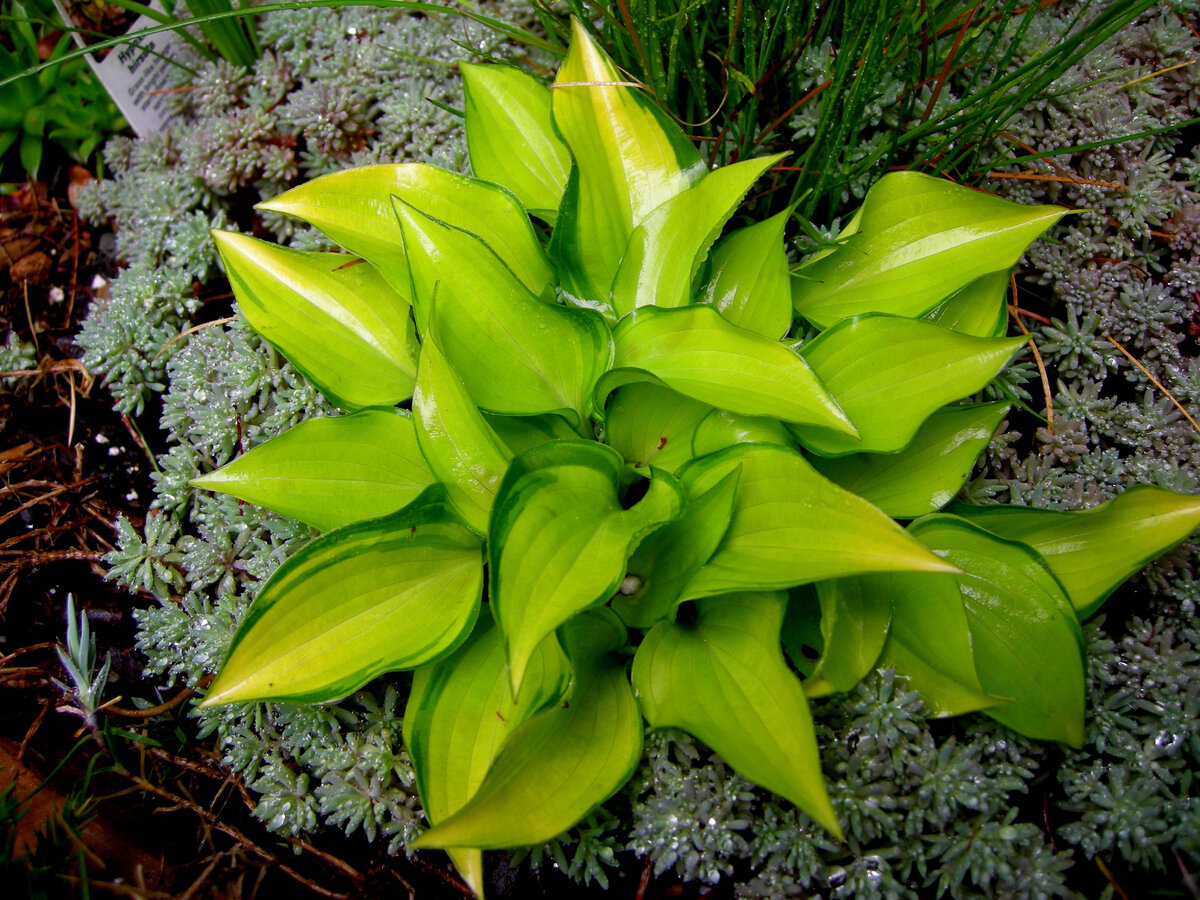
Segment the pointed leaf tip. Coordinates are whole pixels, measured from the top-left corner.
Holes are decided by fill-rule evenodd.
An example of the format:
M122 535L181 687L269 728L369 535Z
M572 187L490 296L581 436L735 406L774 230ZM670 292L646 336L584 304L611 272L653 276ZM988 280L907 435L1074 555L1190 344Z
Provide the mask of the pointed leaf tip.
M715 553L683 590L683 599L695 599L740 590L772 590L855 574L889 571L958 572L958 568L928 550L875 507L820 476L800 454L790 449L768 444L742 444L695 460L680 471L680 478L694 500L740 465L741 471L732 521Z
M839 840L843 836L824 785L814 727L804 691L783 658L779 643L787 595L780 593L744 593L711 598L696 603L696 619L685 626L665 621L653 629L636 651L632 676L646 717L653 727L679 727L701 739L742 775L794 803Z
M544 843L576 824L629 780L641 756L643 737L642 717L625 671L625 659L611 653L611 644L601 638L608 633L624 638L624 629L609 610L599 609L584 613L564 626L562 632L576 680L569 698L526 720L508 737L479 788L465 806L408 844L410 849L463 846L496 849Z
M344 696L379 674L423 665L453 650L468 635L478 613L483 583L483 556L480 541L451 516L435 488L409 507L391 516L341 528L313 540L282 565L260 591L234 637L227 656L205 700L206 706L237 702L269 700L324 702Z
M237 233L214 230L214 239L242 313L251 326L277 348L335 404L345 409L393 405L411 397L415 375L414 338L411 330L408 300L391 288L371 265L356 264L356 258L343 254L292 250Z
M885 175L870 189L854 222L857 229L836 249L818 254L798 268L791 283L795 310L822 329L842 319L877 311L909 317L923 315L973 280L1014 266L1028 245L1070 211L1056 206L1026 206L917 172L899 172Z
M1037 551L1062 583L1081 621L1094 613L1118 586L1154 559L1188 538L1200 525L1200 497L1179 494L1148 485L1138 485L1093 508L1077 511L1063 511L1001 505L976 506L956 503L950 511L1000 537L1025 543Z
M557 258L564 287L576 296L604 303L633 230L664 202L699 181L706 171L699 154L680 128L641 89L631 86L578 20L573 20L571 45L552 87L552 114L554 125L573 155L574 164L551 242L551 252Z
M472 169L479 178L500 184L512 190L529 212L553 224L567 184L571 165L570 151L554 131L551 119L551 90L529 74L513 67L459 62L459 69L463 76L465 127Z
M302 423L251 450L217 470L190 480L190 485L225 493L297 519L322 531L396 512L417 498L435 480L420 452L412 420L393 411L371 409L345 416L315 418Z

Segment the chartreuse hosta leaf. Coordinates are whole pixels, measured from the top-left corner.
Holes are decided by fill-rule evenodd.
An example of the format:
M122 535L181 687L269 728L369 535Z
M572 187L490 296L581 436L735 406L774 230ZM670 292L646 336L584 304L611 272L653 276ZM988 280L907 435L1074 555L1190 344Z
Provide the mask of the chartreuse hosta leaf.
M565 439L578 439L581 435L560 415L548 414L533 416L507 416L484 413L484 419L514 456L542 443L552 440Z
M476 177L508 187L531 214L553 225L566 187L571 165L570 153L553 129L551 118L551 91L526 72L507 66L460 62L458 67L463 79L465 132L472 169Z
M478 237L425 215L418 208L399 199L395 201L413 279L415 312L424 332L431 316L443 351L453 362L475 404L491 412L524 415L561 412L578 425L586 418L591 390L612 359L612 344L608 326L597 312L545 303L536 298Z
M950 406L937 410L922 424L913 440L902 450L893 454L854 454L833 458L810 457L815 469L839 485L871 502L894 518L914 518L939 510L950 501L966 481L977 458L987 446L1008 409L1005 404L987 403L964 406Z
M372 268L342 254L295 251L232 232L213 231L215 241L243 315L255 330L273 344L335 404L347 410L376 405L393 405L411 397L416 367L416 339L411 327L408 302L388 286Z
M812 698L850 690L872 671L883 649L892 616L891 597L877 595L864 585L867 579L851 577L818 582L816 586L821 612L820 623L823 651L812 673L804 682L805 693Z
M632 677L645 716L653 727L679 727L705 742L739 773L793 803L839 839L842 833L825 790L812 720L802 686L786 664L779 644L787 599L784 593L744 593L697 601L694 614L677 623L664 622L651 631L636 651Z
M703 178L706 169L695 147L647 94L631 86L578 22L573 20L571 46L552 88L553 123L569 148L575 164L550 246L557 259L564 287L573 294L595 301L606 301L617 269L634 229L658 206Z
M473 233L489 246L533 293L540 295L553 285L553 272L521 204L510 192L494 184L462 176L431 165L410 163L361 167L322 176L259 204L257 208L290 215L314 225L345 249L371 263L395 290L408 297L411 283L400 228L392 204L392 196L417 205L425 213L456 228Z
M343 527L311 541L280 567L258 594L233 640L218 677L210 687L203 705L269 700L326 702L346 695L382 673L424 665L452 651L468 635L478 613L484 575L481 541L456 521L435 491L392 516Z
M1177 494L1150 486L1134 486L1122 494L1091 509L1070 512L1006 506L969 507L958 503L950 510L998 536L1027 544L1039 553L1062 584L1081 620L1095 612L1115 588L1151 561L1187 538L1200 524L1200 498Z
M503 640L485 603L478 624L467 642L448 658L417 670L403 720L403 740L412 760L422 805L429 822L435 826L463 807L477 791L505 741L527 719L562 700L570 687L571 669L554 636L542 642L531 661L529 676L518 700L513 699L508 680ZM480 849L450 848L448 852L475 895L483 897L483 869Z
M708 405L685 396L660 384L637 382L618 388L610 397L606 411L606 442L619 452L627 462L639 469L652 465L663 470L673 472L693 457L692 442L696 428L714 409Z
M1005 701L987 694L980 682L972 649L971 633L958 582L952 575L918 575L896 573L862 576L855 579L862 594L893 605L891 623L879 664L892 667L919 692L928 711L935 716L953 716L984 709Z
M786 334L792 323L791 291L787 257L783 237L785 225L792 215L789 209L759 223L737 230L721 240L711 254L711 273L701 292L700 301L714 305L730 323L777 341Z
M211 473L192 480L193 485L222 492L297 519L323 531L389 514L405 507L435 480L420 450L411 418L388 411L365 410L348 416L308 420Z
M691 500L678 518L650 533L638 546L627 563L627 575L611 606L630 627L649 628L662 618L672 618L684 588L714 553L732 520L739 470L735 469L703 494Z
M449 502L465 523L481 536L487 534L489 517L497 489L512 455L475 406L458 376L437 345L436 339L430 335L423 344L413 400L413 417L419 446L431 470L446 490Z
M716 409L703 418L693 433L692 442L693 456L698 457L743 443L768 443L791 448L796 448L796 441L778 419L738 415L723 409Z
M925 320L961 333L990 338L1004 337L1007 329L1008 315L1007 295L1009 290L1011 273L1007 269L982 276L966 285L924 316Z
M953 332L930 323L895 316L873 315L842 322L804 346L801 353L858 430L859 438L821 428L803 427L792 428L805 446L823 455L840 455L859 451L881 453L899 451L911 442L924 421L939 407L981 390L1025 342L1022 337L987 339Z
M957 570L931 553L875 507L820 476L798 452L769 444L744 444L695 460L684 467L678 475L694 501L739 467L740 472L733 518L716 552L686 587L681 599L691 599L740 590L772 590L856 573L904 570L942 572Z
M638 706L626 674L626 658L614 652L626 644L625 628L610 610L598 609L583 613L564 625L559 633L573 672L574 685L567 700L524 721L507 737L478 790L464 806L409 844L409 848L450 847L502 848L540 844L570 828L620 788L630 777L642 753L643 726Z
M644 496L628 510L622 507L619 489L624 467L620 454L602 444L586 441L555 441L532 449L514 459L498 491L489 533L489 595L506 642L514 692L520 688L531 655L545 637L577 613L610 599L626 575L626 559L644 535L678 515L684 503L682 488L671 476L655 469Z
M685 396L743 415L772 417L793 423L817 425L852 438L858 432L807 362L784 345L728 323L710 305L672 309L642 307L620 320L613 333L616 349L614 369L599 380L597 395L602 396L625 382L647 380L643 372Z
M612 304L618 318L637 307L651 305L666 308L685 306L691 302L693 281L709 249L752 185L766 169L787 155L781 155L745 161L722 167L710 173L693 186L663 202L632 233L612 286Z
M819 328L827 328L841 319L878 311L903 316L921 316L976 278L1013 267L1029 244L1068 212L1061 207L1020 205L919 173L899 172L886 175L867 193L855 231L837 249L803 265L793 274L792 293L795 309Z
M1000 539L958 517L936 514L914 523L909 531L938 554L964 571L956 577L970 634L970 644L980 684L987 693L1012 700L986 709L986 714L1030 738L1061 741L1075 747L1082 746L1084 735L1085 660L1083 637L1075 612L1064 590L1042 558L1026 545Z

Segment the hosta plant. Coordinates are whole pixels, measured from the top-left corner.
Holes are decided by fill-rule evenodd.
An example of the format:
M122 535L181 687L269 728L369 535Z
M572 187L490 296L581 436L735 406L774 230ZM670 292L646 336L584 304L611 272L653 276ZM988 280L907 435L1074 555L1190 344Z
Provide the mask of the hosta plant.
M891 666L942 716L980 711L1028 736L1078 745L1083 741L1084 663L1080 624L1122 580L1200 525L1200 500L1142 486L1085 513L951 504L1008 407L966 400L981 392L1025 342L1005 335L1008 273L1027 245L1064 214L1061 208L1021 206L915 173L881 179L841 236L789 272L783 236L789 213L730 231L725 228L744 197L780 157L746 160L709 172L680 129L575 26L572 47L551 89L513 68L464 65L466 127L474 179L424 165L373 166L322 177L262 205L316 225L346 253L304 253L224 231L216 239L244 316L347 415L306 422L195 482L297 518L324 532L283 565L255 598L203 703L335 700L386 671L414 670L403 727L430 829L409 846L446 849L474 891L482 892L482 850L538 844L568 829L627 782L642 752L643 723L691 732L746 777L792 802L835 836L841 830L824 788L808 698L850 689L874 667Z

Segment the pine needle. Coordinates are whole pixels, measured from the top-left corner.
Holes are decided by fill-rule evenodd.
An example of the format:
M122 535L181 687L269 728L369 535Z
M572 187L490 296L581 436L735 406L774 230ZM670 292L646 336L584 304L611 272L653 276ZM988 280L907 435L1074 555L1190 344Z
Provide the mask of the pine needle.
M1046 405L1046 426L1051 435L1055 434L1052 396L1045 365L1035 341L1022 320L1019 307L1016 302L1017 296L1015 272L1010 278L1010 284L1013 301L1009 308L1020 330L1027 338L1033 354L1043 388Z
M1071 176L1056 176L1040 174L1032 172L1007 173L994 171L989 171L986 177L990 179L1007 179L1046 182L1065 183L1095 186L1118 190L1129 191L1129 186L1118 183L1078 178Z
M1187 60L1187 61L1164 68L1132 80L1120 86L1122 90L1131 86L1153 78L1194 64L1197 60Z
M1193 418L1176 398L1151 372L1111 335L1105 335L1106 339L1110 342L1146 376L1154 386L1158 388L1176 407L1199 434L1200 432L1200 424Z
M230 316L199 324L184 330L164 344L155 355L153 359L156 360L170 347L177 342L190 335L204 328L217 325L227 324L237 320L237 316Z

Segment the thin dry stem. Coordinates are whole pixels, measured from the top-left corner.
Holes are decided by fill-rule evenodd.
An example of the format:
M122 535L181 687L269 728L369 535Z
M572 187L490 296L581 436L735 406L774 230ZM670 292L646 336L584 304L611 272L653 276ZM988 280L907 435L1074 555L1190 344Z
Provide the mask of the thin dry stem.
M161 354L178 341L202 329L213 326L226 324L236 321L237 316L229 316L202 323L184 330L172 338L158 350L153 359L157 360Z
M1120 86L1121 90L1153 78L1194 64L1197 60L1187 60L1187 61L1163 68L1127 82Z
M1110 335L1106 335L1106 339L1110 342L1138 368L1150 381L1156 387L1170 400L1199 434L1200 426L1171 392L1138 360L1122 345Z
M1130 187L1118 183L1079 178L1072 176L1057 176L1045 175L1028 171L1017 173L1006 173L994 171L989 171L986 176L990 179L1004 179L1075 184L1101 187L1110 189L1127 191Z
M1054 421L1054 415L1051 390L1045 365L1035 341L1022 320L1017 302L1017 290L1015 274L1010 277L1010 285L1013 301L1009 308L1019 328L1027 338L1033 354L1043 388L1046 406L1047 429L1052 436L1055 432Z
M1098 854L1093 859L1095 863L1111 886L1118 897L1122 900L1129 900L1128 896L1117 882L1112 873Z

